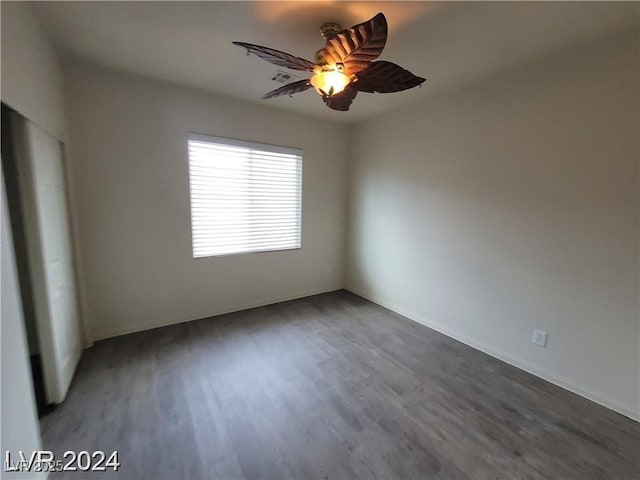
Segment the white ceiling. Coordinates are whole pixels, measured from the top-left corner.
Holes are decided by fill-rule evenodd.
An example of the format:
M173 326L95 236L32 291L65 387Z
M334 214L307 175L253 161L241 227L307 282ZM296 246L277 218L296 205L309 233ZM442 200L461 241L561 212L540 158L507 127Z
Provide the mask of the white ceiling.
M500 71L559 50L638 26L638 3L588 2L443 2L341 2L337 1L253 2L74 2L36 2L32 7L62 54L68 58L76 58L185 85L309 114L329 120L357 121L429 95L435 95L488 77ZM325 107L320 98L311 90L293 96L261 101L261 94L280 86L269 78L278 68L254 56L246 56L245 51L230 42L237 41L261 44L313 60L314 52L325 43L319 33L319 25L330 20L347 26L367 20L381 10L385 14L389 25L389 38L381 59L392 61L427 79L421 88L393 94L360 94L348 112L334 112Z

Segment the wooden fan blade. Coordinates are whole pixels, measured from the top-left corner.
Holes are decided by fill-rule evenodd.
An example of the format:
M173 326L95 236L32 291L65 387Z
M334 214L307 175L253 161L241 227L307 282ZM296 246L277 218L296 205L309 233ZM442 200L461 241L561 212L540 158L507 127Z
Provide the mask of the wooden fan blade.
M341 111L348 111L351 104L355 98L358 92L356 89L350 86L347 86L344 91L338 94L334 95L330 97L323 97L323 100L328 107L334 110Z
M344 64L346 75L353 75L365 68L381 54L386 43L387 35L387 23L384 14L379 13L368 21L354 26L337 34L329 39L325 47L325 56L327 63L340 63Z
M273 64L295 70L309 71L313 71L314 64L308 60L283 52L263 46L240 42L231 42L235 45L245 48L250 53L254 53L259 57Z
M308 79L304 79L299 81L293 82L278 88L269 92L262 96L262 99L268 99L277 97L285 95L292 95L307 90L311 86Z
M393 63L385 61L377 61L371 63L368 67L357 74L357 81L353 83L353 87L359 91L368 92L388 93L397 92L412 88L422 84L426 79L416 76L407 70Z

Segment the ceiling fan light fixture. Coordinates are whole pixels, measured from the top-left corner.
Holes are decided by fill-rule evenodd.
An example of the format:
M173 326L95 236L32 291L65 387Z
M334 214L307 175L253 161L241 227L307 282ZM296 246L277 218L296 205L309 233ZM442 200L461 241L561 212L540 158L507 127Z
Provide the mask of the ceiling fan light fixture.
M323 69L315 73L310 79L310 83L321 96L328 97L341 93L351 83L351 79L337 68Z

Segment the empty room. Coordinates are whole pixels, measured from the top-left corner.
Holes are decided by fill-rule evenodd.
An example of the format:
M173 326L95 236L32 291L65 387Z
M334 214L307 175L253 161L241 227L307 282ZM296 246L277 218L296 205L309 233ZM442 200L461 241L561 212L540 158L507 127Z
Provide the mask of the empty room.
M364 2L313 1L1 2L2 195L0 444L3 479L570 479L640 479L640 2Z

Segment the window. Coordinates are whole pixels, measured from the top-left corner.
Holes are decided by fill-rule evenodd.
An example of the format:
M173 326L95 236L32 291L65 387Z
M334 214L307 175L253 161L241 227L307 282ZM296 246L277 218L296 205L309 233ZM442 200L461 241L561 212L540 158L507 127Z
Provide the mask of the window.
M301 211L302 151L295 149L192 134L188 138L188 144L193 258L200 257L301 248Z

